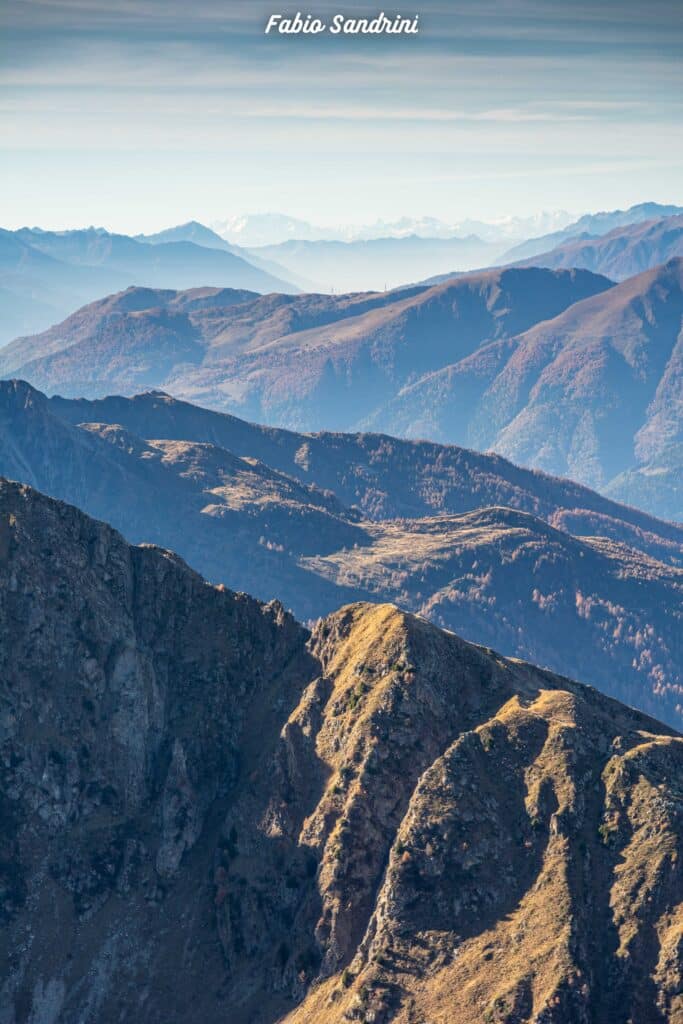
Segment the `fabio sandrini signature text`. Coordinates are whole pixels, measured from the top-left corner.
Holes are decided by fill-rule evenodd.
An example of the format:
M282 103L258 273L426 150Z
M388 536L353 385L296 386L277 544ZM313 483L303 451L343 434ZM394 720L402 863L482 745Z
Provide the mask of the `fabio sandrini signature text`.
M388 17L383 11L373 17L357 18L348 17L342 14L335 14L329 23L311 14L303 15L298 11L294 16L275 14L269 16L265 29L265 34L297 35L316 35L327 32L333 35L417 35L419 31L419 15L409 18L400 15Z

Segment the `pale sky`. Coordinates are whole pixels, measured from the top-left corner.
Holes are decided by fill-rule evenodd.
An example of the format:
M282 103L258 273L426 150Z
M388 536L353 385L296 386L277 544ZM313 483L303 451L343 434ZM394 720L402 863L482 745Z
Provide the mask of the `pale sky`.
M207 223L237 214L276 211L324 224L427 215L449 220L524 215L551 208L578 212L627 206L640 201L682 202L683 160L683 4L676 0L559 3L554 0L407 1L396 8L379 3L299 1L292 7L254 0L2 0L0 143L5 182L0 195L0 226L62 228L94 224L126 232L150 231L194 218ZM421 15L418 37L265 37L267 14L298 9L329 19L332 13Z

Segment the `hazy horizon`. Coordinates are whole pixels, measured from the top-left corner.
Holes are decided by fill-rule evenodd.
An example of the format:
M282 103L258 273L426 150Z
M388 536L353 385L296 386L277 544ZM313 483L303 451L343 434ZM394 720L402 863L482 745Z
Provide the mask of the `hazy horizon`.
M506 222L532 220L539 218L557 218L568 223L583 215L609 211L581 207L574 210L533 210L487 218L479 217L474 210L458 218L447 218L439 215L438 211L401 212L396 217L367 219L339 220L332 216L315 219L296 215L285 209L243 210L232 210L225 216L208 217L203 220L197 217L174 218L171 214L155 226L140 229L132 220L129 229L113 227L105 219L101 222L52 224L44 223L2 223L0 227L12 230L18 230L23 228L59 232L67 230L101 230L133 236L140 234L153 234L159 231L192 223L197 223L216 231L218 223L231 220L236 222L253 218L282 218L305 222L312 227L330 231L330 239L336 232L369 229L379 225L393 225L403 220L410 221L433 220L445 225L455 225L469 220L478 221L491 226L502 225ZM656 202L665 205L678 205L675 197L670 200L652 200L649 196L637 202Z
M468 226L467 221L479 222L491 230L491 235L481 231L482 240L495 237L501 244L507 236L512 243L535 237L533 226L539 236L560 230L586 215L614 212L617 208L602 209L584 207L573 210L540 210L498 217L479 218L475 210L458 220L440 217L435 213L402 214L394 218L377 218L371 221L335 221L332 217L314 221L297 217L283 210L273 210L234 212L227 217L208 218L202 221L195 217L175 220L171 217L143 231L134 225L130 227L113 227L105 221L98 223L0 223L0 229L11 230L29 229L55 232L96 230L133 237L148 235L196 222L228 240L234 235L233 242L257 249L259 245L272 245L281 240L277 227L277 220L300 222L320 232L320 240L339 241L358 241L402 236L388 228L395 228L402 220L411 222L428 221L438 222L442 228L453 228L463 225L460 232L439 237L463 237L467 234L476 234L476 227ZM227 221L247 223L260 218L273 218L272 240L266 241L241 241L239 229L225 230ZM681 206L680 190L677 203L675 197L667 201L641 196L633 206L652 202L661 205ZM438 232L416 232L408 230L403 235L417 234L424 238L439 238ZM298 235L294 233L281 237L306 240L307 234ZM533 228L529 231L521 230L527 223Z

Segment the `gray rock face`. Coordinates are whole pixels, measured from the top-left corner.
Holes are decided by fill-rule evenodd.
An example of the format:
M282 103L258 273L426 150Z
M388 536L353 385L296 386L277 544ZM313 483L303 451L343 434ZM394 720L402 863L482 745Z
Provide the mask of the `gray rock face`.
M208 586L174 556L155 549L130 548L113 529L22 487L0 483L0 646L3 833L0 860L3 977L2 1023L129 1019L188 1020L184 999L192 990L194 1020L215 1019L213 1001L223 974L219 945L203 946L212 929L211 877L214 846L205 840L216 828L217 807L225 809L239 773L239 741L252 714L257 714L267 743L271 703L296 701L300 679L310 677L304 631L278 608ZM193 864L191 875L178 876L182 859ZM186 970L194 977L189 986L181 977ZM156 993L153 1006L146 1005L151 989Z

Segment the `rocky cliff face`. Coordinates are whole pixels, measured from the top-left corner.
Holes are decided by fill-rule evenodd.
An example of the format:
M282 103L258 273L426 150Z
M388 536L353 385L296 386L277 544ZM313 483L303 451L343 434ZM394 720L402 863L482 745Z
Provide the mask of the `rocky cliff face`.
M4 1024L106 1021L273 1023L369 1021L602 1023L681 1020L682 936L683 742L674 732L586 687L465 642L389 605L352 605L319 622L310 636L279 608L208 585L174 556L154 548L131 548L113 530L24 486L0 484L0 723L2 836L0 840L0 1019Z
M214 936L211 881L215 857L221 857L220 822L238 780L250 729L267 745L277 733L283 708L297 702L302 681L313 673L303 631L281 609L210 587L176 558L157 549L131 548L112 529L24 488L3 484L0 493L0 651L2 683L2 904L3 1020L41 1022L143 1018L151 1020L219 1020L215 998L225 972Z

